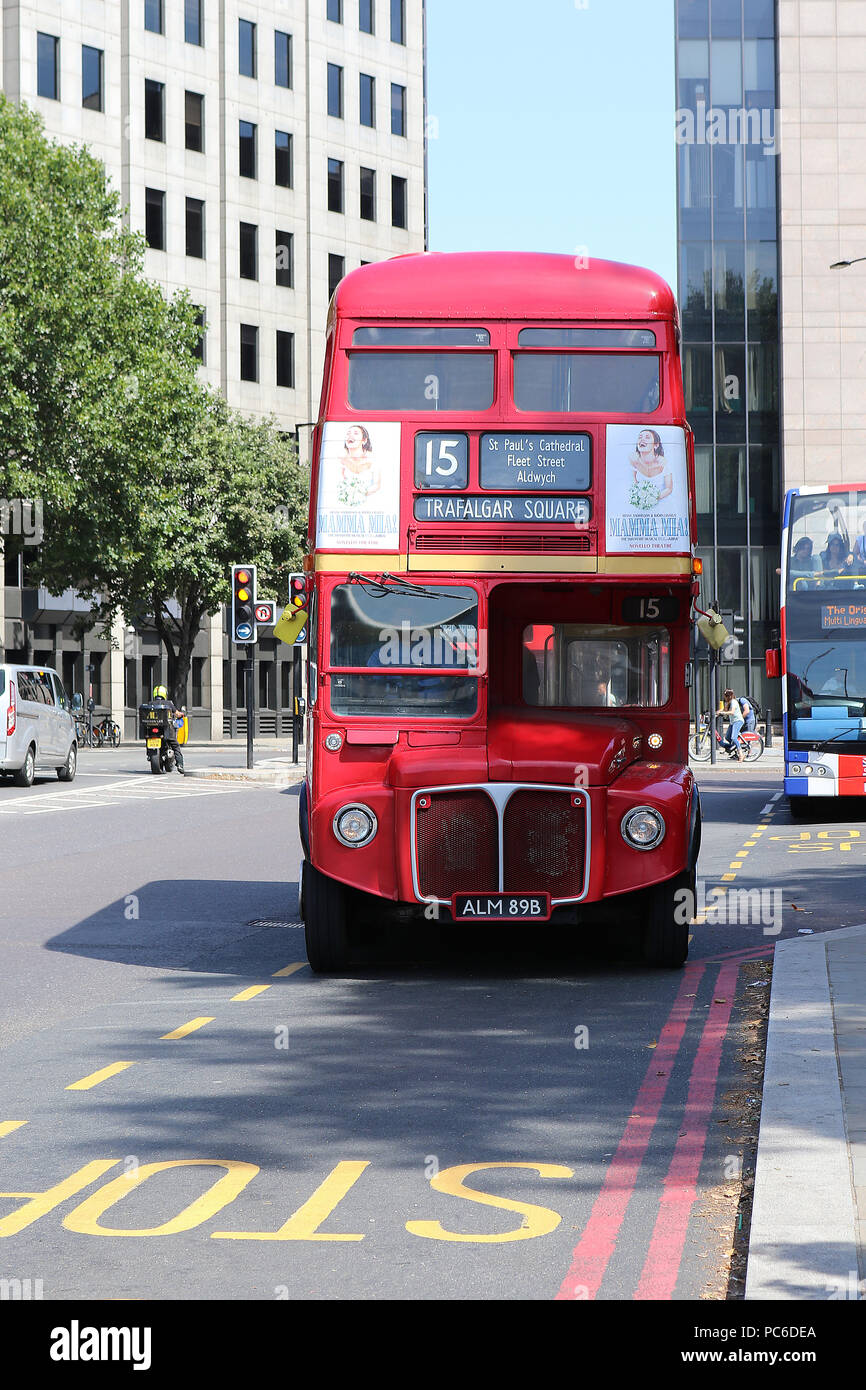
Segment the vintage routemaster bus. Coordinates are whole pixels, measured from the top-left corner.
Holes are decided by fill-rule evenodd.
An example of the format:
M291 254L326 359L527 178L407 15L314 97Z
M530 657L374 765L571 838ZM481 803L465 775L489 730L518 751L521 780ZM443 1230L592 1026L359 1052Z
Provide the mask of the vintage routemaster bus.
M785 770L784 787L794 817L806 816L817 804L812 798L866 795L866 488L865 484L811 486L788 491L785 504L782 543L781 648L766 653L768 675L783 677L782 688Z
M304 581L310 623L306 780L301 794L302 905L310 963L316 971L339 971L349 962L354 928L365 914L423 923L570 923L578 934L633 918L647 963L678 967L686 957L700 825L699 798L687 760L694 519L692 439L685 420L675 296L651 271L547 253L422 253L360 268L341 281L330 308L320 418L314 434L309 556Z

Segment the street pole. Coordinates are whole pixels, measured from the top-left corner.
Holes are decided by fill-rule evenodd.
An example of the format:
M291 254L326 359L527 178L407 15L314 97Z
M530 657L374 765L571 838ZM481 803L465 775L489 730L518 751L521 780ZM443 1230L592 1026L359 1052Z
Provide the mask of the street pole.
M717 762L717 746L716 742L717 720L717 653L711 648L710 655L710 670L709 675L710 697L710 760L713 765Z
M252 769L254 765L254 731L255 709L254 674L254 644L246 644L246 653L245 687L246 703L247 745L247 768Z

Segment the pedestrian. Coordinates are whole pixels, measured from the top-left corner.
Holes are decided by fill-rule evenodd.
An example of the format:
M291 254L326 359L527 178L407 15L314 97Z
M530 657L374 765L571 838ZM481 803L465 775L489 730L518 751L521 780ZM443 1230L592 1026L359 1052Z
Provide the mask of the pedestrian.
M730 717L724 741L724 745L729 754L736 757L738 761L743 761L743 754L738 742L738 738L745 722L745 716L739 701L735 696L733 690L729 688L723 692L723 711Z

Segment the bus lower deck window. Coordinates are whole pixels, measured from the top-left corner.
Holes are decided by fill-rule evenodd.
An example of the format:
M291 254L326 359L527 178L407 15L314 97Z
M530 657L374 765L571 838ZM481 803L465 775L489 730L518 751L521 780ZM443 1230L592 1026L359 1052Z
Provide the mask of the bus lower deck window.
M523 699L526 704L542 707L588 707L592 708L653 707L666 704L670 697L670 636L666 629L658 627L622 627L603 625L555 623L529 625L523 632Z

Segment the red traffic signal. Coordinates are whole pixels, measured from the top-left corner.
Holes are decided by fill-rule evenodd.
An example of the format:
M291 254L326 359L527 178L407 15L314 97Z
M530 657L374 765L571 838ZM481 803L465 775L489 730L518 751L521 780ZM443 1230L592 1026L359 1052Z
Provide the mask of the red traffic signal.
M305 573L292 573L289 578L289 590L288 607L303 610L308 610L311 582L310 576Z

